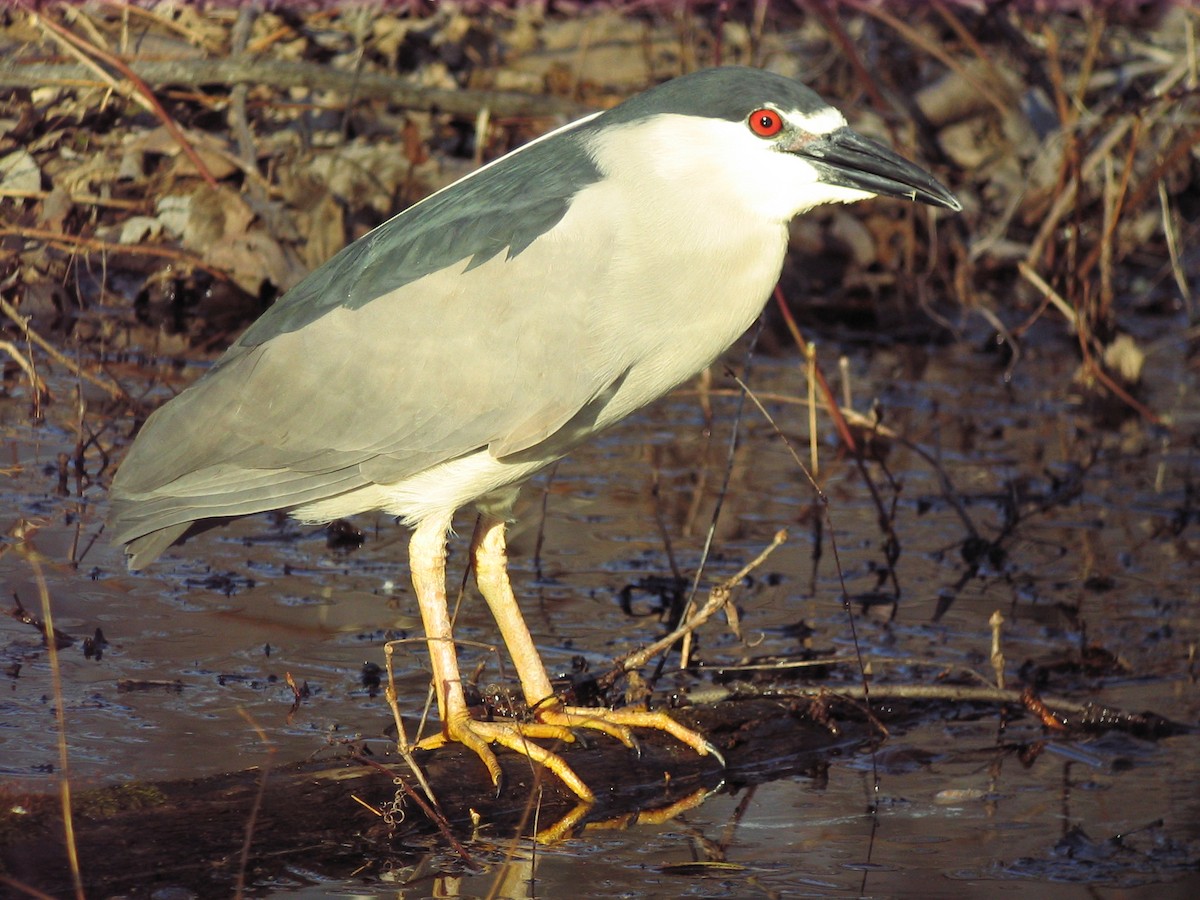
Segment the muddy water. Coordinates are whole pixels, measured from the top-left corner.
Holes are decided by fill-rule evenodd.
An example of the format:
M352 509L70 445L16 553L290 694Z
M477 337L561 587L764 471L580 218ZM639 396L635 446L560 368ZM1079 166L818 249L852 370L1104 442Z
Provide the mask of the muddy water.
M854 604L858 637L876 672L903 678L913 660L950 670L990 671L989 615L1003 613L1009 678L1027 659L1050 664L1091 643L1118 657L1123 667L1069 682L1077 698L1197 723L1200 695L1188 658L1198 639L1198 377L1165 326L1159 326L1141 399L1174 421L1177 431L1098 424L1069 387L1074 357L1066 343L1029 348L1007 383L995 357L961 345L848 351L856 406L879 398L886 423L939 462L960 500L950 503L929 460L897 443L886 459L900 492L869 468L896 520L900 606ZM35 426L21 385L0 401L8 531L22 518L38 530L24 545L7 539L0 560L0 584L38 616L41 570L58 628L79 639L103 630L103 657L86 659L78 643L62 652L62 675L73 785L179 778L246 767L334 752L344 740L381 738L389 720L384 702L362 683L363 663L381 663L383 639L419 635L403 560L406 535L385 517L359 520L367 544L351 555L330 551L323 532L265 516L199 538L143 574L128 574L101 532L108 472L93 449L85 457L93 485L70 478L59 494L58 455L73 452L79 431L75 381L51 371L54 402ZM1012 893L1039 896L1200 896L1200 741L1193 735L1154 742L1113 734L1057 745L1026 763L997 749L997 721L936 721L887 743L876 757L835 758L817 778L788 777L723 793L668 823L585 833L524 861L504 863L505 841L475 848L492 866L475 876L437 875L448 861L434 849L410 889L398 884L417 869L341 881L298 870L270 890L286 896L486 896L500 880L500 896L745 896L850 894L979 897ZM697 561L726 457L736 398L714 395L715 427L707 437L698 395L684 390L583 448L527 490L512 542L513 572L528 620L550 669L566 671L578 654L599 671L608 659L658 636L658 619L622 613L620 590L671 571L658 518L685 573ZM711 575L732 573L786 526L791 537L739 595L745 645L714 623L701 639L709 663L798 650L797 622L814 628L813 645L848 655L852 648L827 533L814 572L812 495L788 450L759 415L747 411L714 544ZM0 623L6 689L0 702L0 774L11 787L50 789L58 765L53 694L46 654L34 629L6 616ZM862 601L877 593L884 557L877 511L858 471L824 441L821 474L846 585ZM402 707L418 713L426 692L424 652L416 641L398 656ZM759 358L752 383L763 395L803 393L793 360ZM104 419L100 397L86 387L83 421L117 457L128 422ZM480 601L469 595L459 617L459 637L492 645L497 639ZM765 403L807 461L803 408L769 398ZM1006 537L973 574L963 560L964 515L983 538ZM1010 724L1003 741L1035 740L1041 731L1025 721ZM295 712L288 676L311 692ZM653 595L634 589L634 611L652 611ZM459 539L450 564L458 578L465 556ZM692 861L725 861L725 869L684 867Z

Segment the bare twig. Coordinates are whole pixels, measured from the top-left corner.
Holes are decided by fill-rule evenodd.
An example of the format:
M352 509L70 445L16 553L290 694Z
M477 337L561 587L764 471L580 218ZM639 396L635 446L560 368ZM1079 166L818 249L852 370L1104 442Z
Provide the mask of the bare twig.
M730 431L728 451L721 485L705 537L705 541L679 621L684 623L691 615L716 533L717 526L728 491L739 441L739 435L746 394L744 390L739 396ZM766 320L760 315L757 327L752 331L742 371L748 375L757 345ZM692 642L692 630L683 633L680 654L680 669L686 669L689 664ZM656 675L660 673L664 662L660 661Z
M249 866L250 850L256 825L262 806L267 783L277 749L276 745L270 740L264 730L245 709L239 707L238 711L258 736L260 741L266 748L267 755L265 763L260 767L258 786L245 829L245 834L240 852L237 878L235 884L235 896L240 899L244 896L246 872Z
M31 240L63 245L73 251L82 250L92 252L153 256L204 271L225 282L231 281L228 275L224 270L208 264L198 257L171 247L157 246L145 244L125 244L108 242L92 238L43 229L24 227L0 227L0 237L11 235Z
M826 409L832 420L840 438L850 453L858 455L858 444L837 402L833 391L819 365L813 365L813 371L825 400ZM777 286L773 295L787 328L797 346L806 357L808 356L808 342L801 332L789 308L781 288Z
M643 666L655 656L668 650L678 641L695 631L728 603L734 589L742 579L764 562L776 548L787 540L786 530L780 530L775 535L771 543L753 560L736 573L711 589L706 603L669 634L650 645L615 660L618 674L633 671Z
M75 897L79 900L84 900L85 895L76 842L71 795L70 762L66 728L65 699L63 693L57 641L51 638L46 640L46 646L52 681L59 756L59 777L61 810L63 819L64 841ZM48 588L37 553L25 553L26 558L33 572L38 588L47 635L54 635L53 614Z
M32 329L28 322L28 317L23 316L6 300L0 295L0 311L15 323L29 341L38 345L53 359L73 374L89 382L105 391L111 396L131 404L136 402L116 381L107 381L92 374L67 357L52 344Z
M465 848L454 835L445 816L431 806L415 791L409 786L402 776L390 770L378 762L360 754L356 754L352 758L364 765L378 770L393 780L406 796L419 806L428 817L438 828L442 835L470 868L475 869L475 863Z
M1008 112L1008 104L986 84L974 75L968 68L948 53L943 44L930 38L923 32L911 26L884 7L859 0L846 0L847 4L858 11L869 15L884 23L912 45L937 60L964 79L1002 115Z
M137 200L105 197L90 194L76 193L69 193L68 198L72 204L103 207L131 211L142 211L148 209L151 205L146 198ZM10 198L19 199L45 200L51 196L52 191L31 190L0 189L0 199Z
M33 396L33 406L35 419L40 417L40 405L43 397L51 397L48 387L34 367L31 355L26 354L11 341L3 340L0 344L0 351L5 351L24 373L29 381Z
M179 126L160 103L147 83L131 69L124 60L81 38L68 29L48 17L38 16L35 12L34 20L57 37L73 46L83 53L99 60L115 69L133 85L132 90L124 89L114 80L110 80L110 86L142 104L160 120L202 177L211 186L216 188L219 183Z
M1006 685L1005 668L1005 660L1002 647L1002 627L1005 620L1000 612L995 610L989 620L989 625L992 630L991 661L995 676L995 683L998 688L1004 689Z
M1077 332L1079 327L1077 313L1066 300L1059 295L1026 261L1020 260L1017 264L1019 273L1044 296L1048 302L1055 306L1066 320L1071 332Z
M884 98L876 79L869 68L864 62L853 41L831 8L834 5L822 0L802 0L801 5L810 9L821 21L828 31L832 40L836 44L855 72L857 84L861 86L870 99L872 106L880 112L886 112L891 106Z
M385 699L393 715L397 730L397 751L410 769L433 807L438 806L438 802L422 769L418 766L412 753L413 743L409 741L401 716L395 684L393 660L394 647L400 641L389 641L384 645L385 665L388 683L385 687Z
M1192 292L1189 286L1186 272L1183 265L1182 244L1178 223L1172 212L1170 199L1165 182L1159 179L1158 192L1163 225L1163 230L1166 241L1172 275L1188 312L1188 321L1194 321Z

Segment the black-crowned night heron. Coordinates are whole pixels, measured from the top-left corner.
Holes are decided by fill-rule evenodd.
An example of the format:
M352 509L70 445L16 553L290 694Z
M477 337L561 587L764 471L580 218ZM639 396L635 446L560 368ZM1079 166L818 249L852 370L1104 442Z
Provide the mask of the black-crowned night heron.
M927 172L849 129L842 114L796 81L760 70L724 67L680 77L532 142L427 198L350 245L302 281L253 324L205 376L150 416L113 481L111 525L115 543L126 544L131 568L141 569L198 524L282 508L308 524L380 509L411 526L410 570L424 625L444 738L464 743L480 756L499 787L499 767L489 745L501 744L547 765L585 800L592 794L564 761L528 739L571 740L571 728L595 728L632 745L631 727L664 729L702 754L715 752L704 738L655 711L569 708L557 699L515 599L507 572L505 526L522 483L583 441L710 366L759 315L779 276L792 218L818 205L891 195L959 211L956 198ZM445 581L446 542L455 510L470 503L480 511L470 550L477 583L498 624L537 722L475 721L468 713L448 614Z

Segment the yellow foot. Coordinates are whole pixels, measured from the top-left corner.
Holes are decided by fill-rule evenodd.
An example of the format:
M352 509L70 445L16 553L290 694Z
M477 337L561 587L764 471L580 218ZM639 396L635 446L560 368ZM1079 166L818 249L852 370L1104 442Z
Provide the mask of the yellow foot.
M532 742L537 738L571 743L575 739L569 728L556 723L522 723L514 721L500 721L484 722L465 717L448 723L446 736L440 734L424 739L417 745L423 749L433 749L449 741L461 743L476 753L484 764L498 793L502 785L502 770L490 746L494 743L519 753L550 770L585 803L594 803L594 794L561 757Z
M431 736L417 744L423 749L433 749L450 741L461 743L476 753L484 764L498 793L501 787L502 771L490 744L497 744L523 755L548 769L585 803L594 802L594 794L560 756L533 742L540 739L568 742L576 740L570 729L585 728L608 734L632 749L638 750L631 728L649 728L666 732L701 755L713 755L724 767L725 761L721 753L701 735L681 725L664 713L639 710L613 710L560 706L550 706L539 709L536 714L539 721L532 723L509 721L478 721L465 716L451 721L443 734Z
M666 732L701 755L713 755L724 767L725 761L721 753L700 734L681 725L665 713L631 709L611 709L559 706L552 706L536 710L538 722L570 728L589 728L608 734L632 749L638 749L630 728L647 728Z

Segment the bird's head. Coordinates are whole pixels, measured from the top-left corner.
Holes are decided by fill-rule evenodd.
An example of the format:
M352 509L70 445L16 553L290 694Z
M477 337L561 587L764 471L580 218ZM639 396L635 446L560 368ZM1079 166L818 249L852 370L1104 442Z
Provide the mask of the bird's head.
M632 168L698 197L719 193L754 213L782 222L825 203L852 202L878 195L899 197L957 211L963 207L952 193L927 172L886 147L850 129L843 114L805 86L783 76L757 69L731 67L706 70L665 82L592 119L587 126L595 160L607 176L622 173L633 178Z

